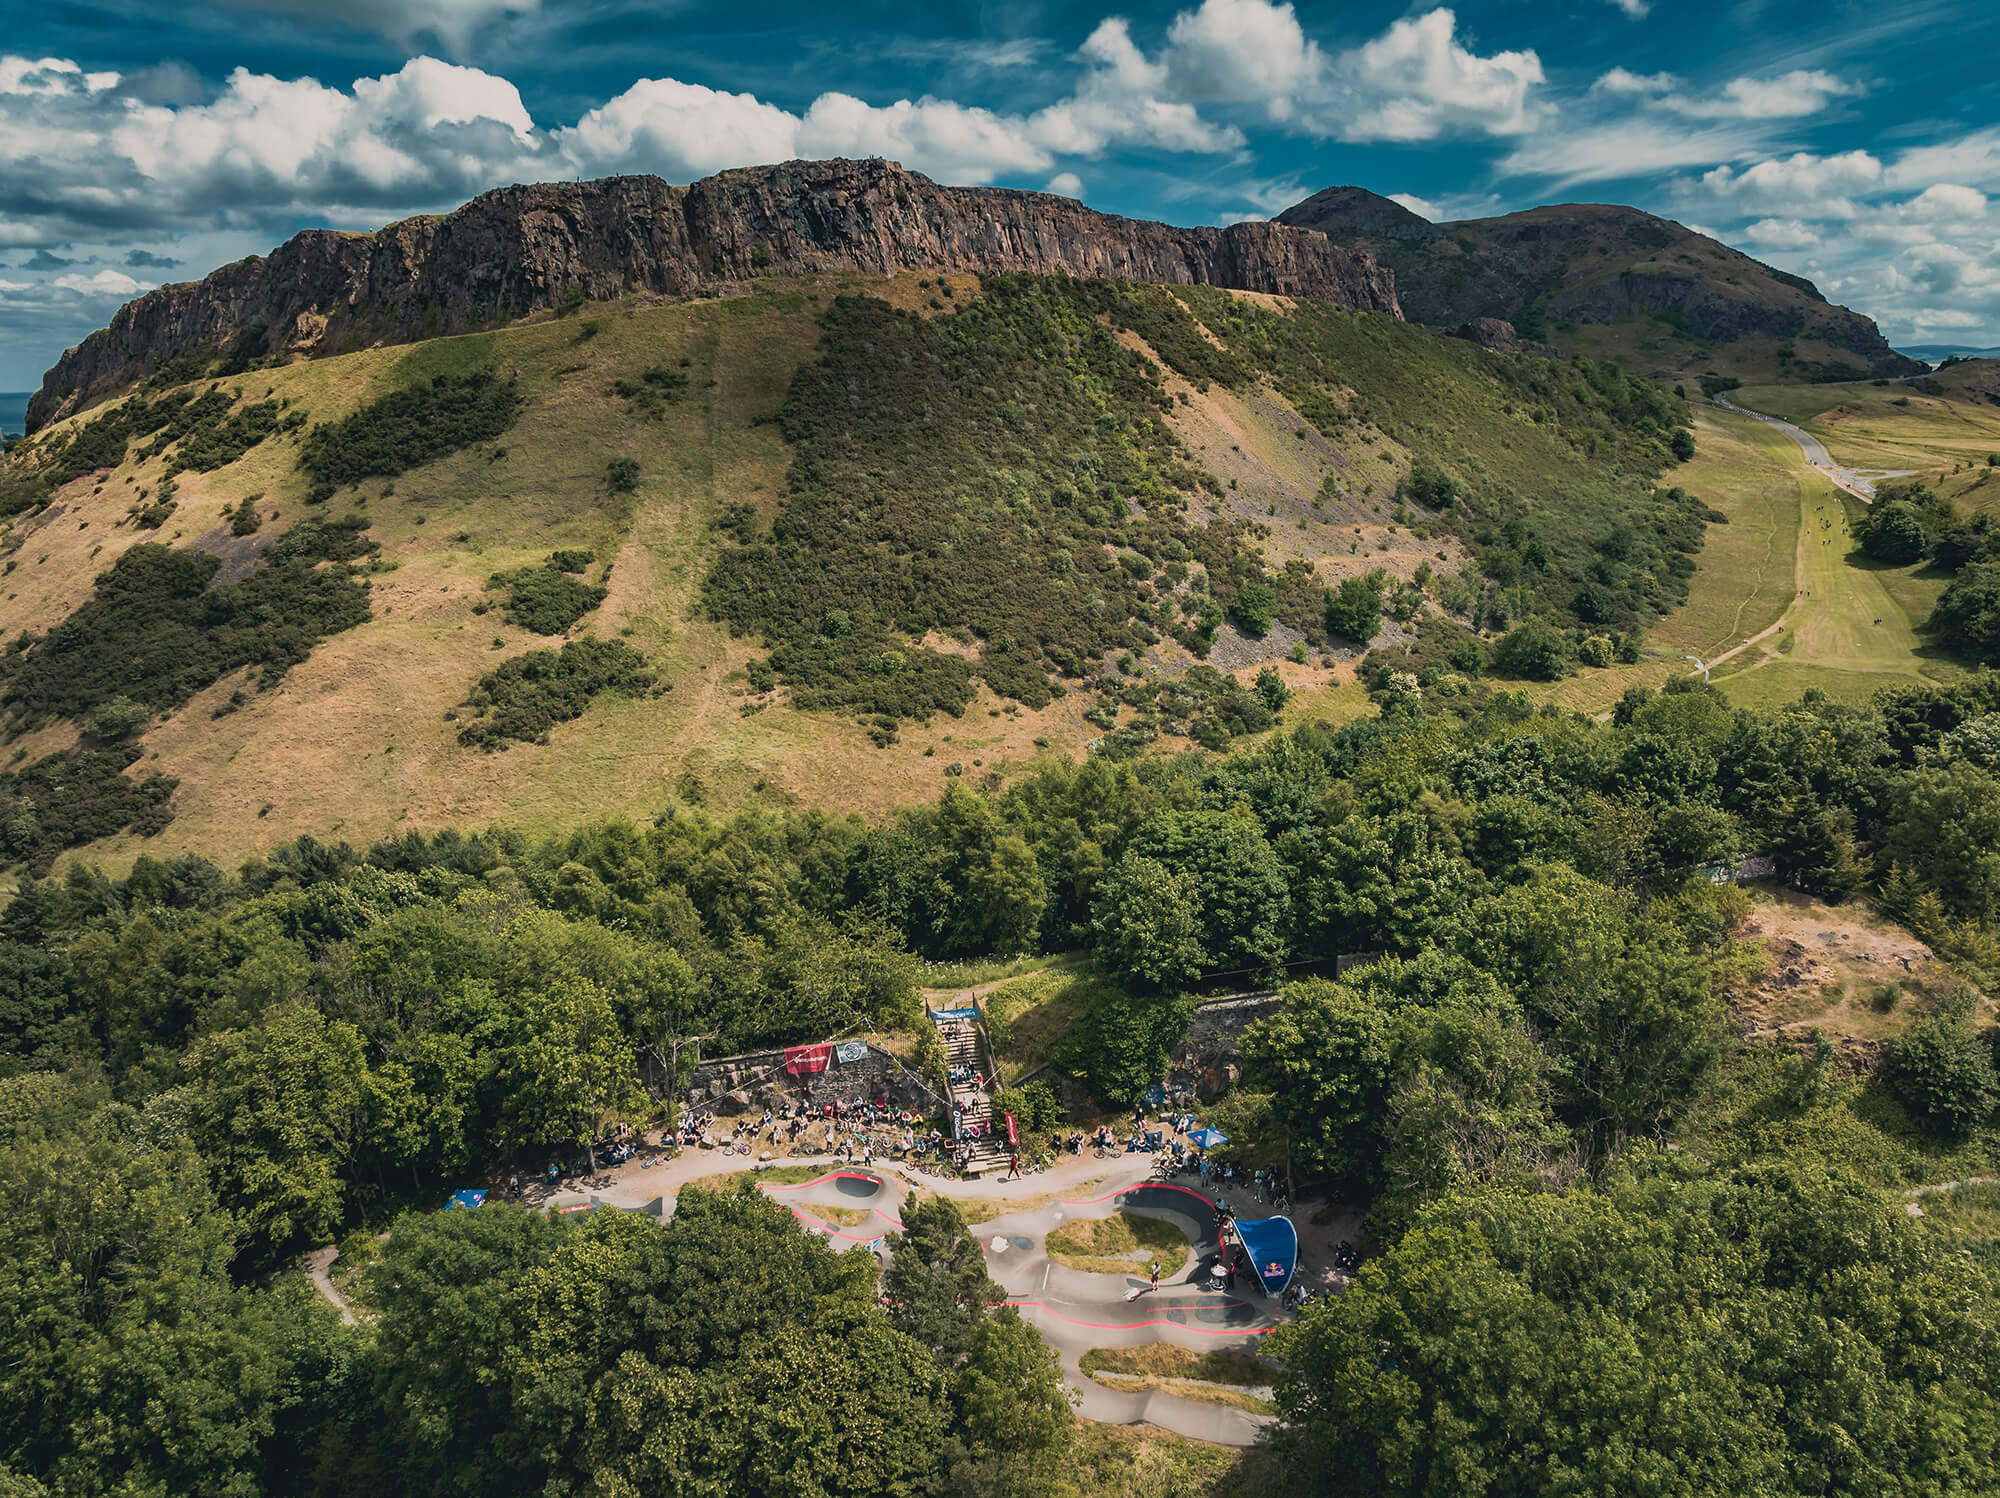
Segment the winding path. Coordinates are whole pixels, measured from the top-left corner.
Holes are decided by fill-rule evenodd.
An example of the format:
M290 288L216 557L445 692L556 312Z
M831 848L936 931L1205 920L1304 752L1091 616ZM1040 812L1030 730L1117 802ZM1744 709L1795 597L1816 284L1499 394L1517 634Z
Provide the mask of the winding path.
M1875 499L1875 480L1906 476L1915 470L1865 472L1844 467L1836 463L1822 441L1802 428L1785 420L1738 405L1721 392L1714 396L1714 402L1719 408L1760 421L1785 433L1799 446L1811 466L1825 475L1838 487L1868 504Z

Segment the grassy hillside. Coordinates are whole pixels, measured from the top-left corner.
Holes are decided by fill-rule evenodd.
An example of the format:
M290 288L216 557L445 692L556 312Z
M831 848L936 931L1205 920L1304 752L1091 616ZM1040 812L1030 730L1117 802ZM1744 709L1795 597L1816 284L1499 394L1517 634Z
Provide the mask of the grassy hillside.
M1818 386L1747 386L1730 397L1742 405L1790 420L1819 436L1838 462L1866 471L1914 471L1969 513L2000 511L2000 465L1987 460L2000 455L2000 360L1960 363L1918 380L1890 382L1870 381Z
M171 809L178 843L230 860L300 832L356 840L439 823L553 826L585 811L645 815L670 802L811 804L872 813L1118 732L1129 749L1259 732L1279 715L1351 716L1363 703L1348 666L1357 644L1328 630L1326 584L1382 569L1400 605L1494 625L1536 608L1638 624L1679 597L1701 537L1697 508L1655 486L1680 404L1603 367L1493 354L1387 320L1257 298L1074 282L904 278L763 283L745 298L674 306L604 304L498 331L152 388L42 432L0 464L0 630L17 643L0 667L13 758L0 797L21 830L0 852L42 863L72 842L117 865Z

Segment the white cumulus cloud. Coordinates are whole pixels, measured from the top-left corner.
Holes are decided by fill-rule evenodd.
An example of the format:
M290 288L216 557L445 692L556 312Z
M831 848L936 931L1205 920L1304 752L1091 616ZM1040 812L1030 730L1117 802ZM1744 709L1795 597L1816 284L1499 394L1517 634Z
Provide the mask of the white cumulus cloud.
M1881 161L1866 151L1854 151L1826 157L1805 153L1760 161L1746 168L1719 166L1702 175L1698 182L1682 194L1740 214L1781 215L1802 219L1849 219L1860 213L1854 195L1870 193L1882 185L1884 173Z
M645 170L684 180L746 163L787 160L797 156L800 118L746 93L731 93L669 79L640 80L614 99L584 114L575 125L559 133L563 153L585 174Z
M1544 114L1533 95L1545 78L1538 55L1531 51L1505 51L1481 58L1458 42L1454 12L1440 7L1420 16L1396 21L1383 35L1342 56L1337 69L1360 113L1335 132L1349 140L1425 141L1456 132L1517 135L1533 130Z

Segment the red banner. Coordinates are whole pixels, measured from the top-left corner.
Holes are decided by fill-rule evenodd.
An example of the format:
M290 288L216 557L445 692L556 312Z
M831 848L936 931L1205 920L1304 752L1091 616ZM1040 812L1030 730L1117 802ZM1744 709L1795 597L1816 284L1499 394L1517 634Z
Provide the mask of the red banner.
M826 1070L830 1063L833 1048L829 1043L785 1048L784 1071L794 1076L814 1075Z
M1007 1136L1010 1146L1018 1146L1019 1141L1017 1125L1015 1117L1012 1112L1002 1114L1005 1120Z

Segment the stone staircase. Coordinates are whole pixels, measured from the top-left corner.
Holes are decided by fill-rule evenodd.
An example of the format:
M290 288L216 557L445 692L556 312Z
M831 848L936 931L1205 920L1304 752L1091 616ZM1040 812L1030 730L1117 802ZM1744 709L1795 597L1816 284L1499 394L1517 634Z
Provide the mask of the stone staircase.
M995 1114L987 1084L992 1075L992 1060L986 1051L981 1030L970 1020L941 1018L937 1021L950 1069L970 1068L974 1080L953 1082L949 1091L954 1104L964 1104L962 1115L967 1125L981 1125L982 1137L972 1142L968 1173L974 1175L1007 1168L1012 1152L1006 1141L1004 1120Z

